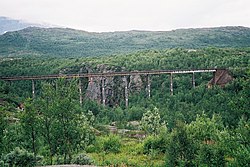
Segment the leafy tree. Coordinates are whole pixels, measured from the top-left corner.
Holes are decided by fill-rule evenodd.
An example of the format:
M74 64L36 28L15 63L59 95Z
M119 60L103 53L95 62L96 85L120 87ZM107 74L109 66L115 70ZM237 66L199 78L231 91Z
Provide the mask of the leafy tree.
M53 125L56 120L55 120L53 115L54 113L54 98L55 98L54 94L54 90L52 85L47 83L43 83L42 86L42 93L40 98L36 101L38 106L41 113L39 120L41 132L42 137L43 137L45 148L48 148L49 152L48 155L45 152L45 156L48 156L49 156L50 161L49 159L49 164L52 164L53 157L56 152L56 145L54 145L56 139L55 138L53 135Z
M196 163L201 166L203 165L208 166L225 166L226 161L225 160L225 149L223 148L223 144L220 143L224 142L221 140L224 128L222 121L220 116L216 115L213 115L211 119L209 118L203 113L202 115L197 115L197 116L196 120L189 124L188 127L188 132L191 140L195 141L197 152L197 154Z
M2 146L3 144L3 150L1 150L4 154L8 153L14 149L18 146L22 146L23 144L23 136L22 129L20 125L21 124L17 122L13 123L9 123L8 121L8 125L5 130L3 134L3 141Z
M169 143L168 145L166 157L166 165L169 166L194 166L195 162L194 162L196 151L196 147L194 141L190 138L189 137L187 129L187 125L181 122L178 122L176 128L175 127L170 135Z
M191 137L192 138L196 140L196 141L203 142L205 143L218 141L220 133L220 131L222 131L224 127L220 116L218 115L213 115L211 119L206 116L207 115L203 113L202 115L197 115L196 120L190 123L190 125L188 125L188 131Z
M21 124L23 135L25 142L24 144L28 149L31 143L31 149L35 156L35 158L38 150L38 147L37 149L39 133L38 128L38 116L39 116L37 111L32 101L32 99L27 99L24 105L25 105L25 109L24 110L21 114Z
M91 130L91 124L93 124L93 115L90 111L86 116L80 107L75 86L76 85L75 81L68 81L63 79L56 81L56 88L49 84L44 84L44 94L40 100L42 107L40 120L42 124L43 134L45 139L45 143L49 146L50 150L50 161L52 160L52 156L56 154L63 155L64 163L72 161L71 160L74 152L79 149L83 149L94 139Z
M1 106L0 107L0 156L3 152L4 148L4 141L3 143L4 137L4 132L7 127L7 123L6 116L5 112Z
M227 145L226 145L229 150L229 156L234 158L232 159L235 159L230 163L234 166L248 166L250 161L250 139L249 141L250 133L250 121L245 119L246 118L241 118L239 122L238 126L234 131L231 136L231 142Z
M164 123L162 125L160 116L159 111L157 108L152 109L154 110L149 110L145 113L143 115L141 121L141 125L142 129L146 131L149 134L156 135L160 133L161 128L165 126Z

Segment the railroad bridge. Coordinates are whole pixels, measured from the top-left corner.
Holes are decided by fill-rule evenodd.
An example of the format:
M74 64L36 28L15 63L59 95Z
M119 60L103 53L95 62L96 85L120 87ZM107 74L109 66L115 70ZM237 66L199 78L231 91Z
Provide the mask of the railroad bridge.
M79 93L80 103L81 105L83 100L82 93L82 85L80 77L81 78L88 78L89 82L93 82L93 78L101 78L101 89L102 99L102 103L104 106L106 101L105 88L105 78L117 76L123 77L124 87L125 106L128 107L129 96L128 95L128 84L127 77L129 76L142 75L147 76L147 95L150 99L151 93L151 83L150 76L153 75L159 75L168 74L170 79L170 83L169 87L170 93L172 96L174 91L173 88L173 75L176 74L192 74L192 86L194 89L196 85L195 80L195 73L213 73L213 77L209 82L208 86L210 87L213 85L219 85L223 86L227 83L233 79L229 73L227 69L193 69L189 70L160 70L138 71L119 72L97 73L88 73L68 74L49 75L31 76L19 76L3 77L5 76L0 77L0 80L9 81L31 80L32 82L32 95L34 99L35 97L35 80L42 80L53 79L64 78L68 79L73 78L79 78Z

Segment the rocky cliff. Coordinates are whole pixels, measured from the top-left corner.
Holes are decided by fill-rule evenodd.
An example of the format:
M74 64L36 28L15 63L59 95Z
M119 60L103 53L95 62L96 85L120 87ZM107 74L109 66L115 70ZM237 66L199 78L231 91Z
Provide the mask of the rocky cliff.
M130 76L120 76L100 77L96 77L82 78L81 80L82 91L83 95L85 99L90 99L96 101L100 104L104 104L111 107L114 106L119 105L121 101L125 101L125 88L127 85L128 95L131 94L138 92L139 92L143 89L145 84L144 83L143 77L139 75L132 75ZM78 73L108 73L126 71L126 69L122 67L110 66L111 65L100 64L94 67L95 66L84 64L82 64L81 67L70 67L63 69L61 69L59 73L63 75L63 74Z

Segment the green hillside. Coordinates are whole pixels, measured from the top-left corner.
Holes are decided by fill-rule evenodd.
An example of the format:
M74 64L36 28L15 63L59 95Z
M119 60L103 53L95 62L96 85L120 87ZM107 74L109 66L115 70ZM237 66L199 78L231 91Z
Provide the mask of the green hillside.
M32 55L40 56L73 57L97 56L124 53L129 53L141 50L176 48L178 47L190 49L208 47L246 47L250 46L250 28L242 27L226 27L210 28L188 29L182 29L170 31L155 32L145 31L130 31L118 32L94 33L70 29L56 28L37 28L33 27L31 28L27 28L19 31L6 33L0 36L0 56L14 56L12 57Z
M195 73L195 88L192 83L192 74L173 74L173 96L170 92L170 78L168 74L150 76L151 97L148 96L148 84L147 75L127 76L128 100L126 107L124 78L119 76L102 78L98 77L89 78L59 79L38 80L34 82L35 97L32 92L32 81L6 81L0 80L0 166L36 166L70 164L105 166L154 166L158 167L169 166L249 166L250 152L250 61L249 28L239 27L225 27L223 28L178 30L169 32L141 32L137 31L106 33L91 33L67 29L51 29L29 28L20 31L6 33L0 36L0 76L17 76L79 73L82 68L82 73L93 72L113 72L143 70L198 69L211 68L227 68L232 79L225 86L215 85L209 88L208 83L213 77L213 73ZM103 97L107 98L103 106ZM80 93L83 97L80 104Z

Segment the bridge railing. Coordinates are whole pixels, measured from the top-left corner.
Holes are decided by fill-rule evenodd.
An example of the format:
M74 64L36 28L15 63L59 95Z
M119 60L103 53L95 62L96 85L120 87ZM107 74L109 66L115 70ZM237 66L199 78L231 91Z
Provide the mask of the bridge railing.
M0 80L10 81L25 80L43 80L47 79L66 78L79 78L98 77L104 77L121 76L140 75L150 75L169 74L179 74L196 73L215 72L216 72L217 69L193 69L191 70L155 70L141 71L137 71L119 72L101 73L91 73L73 74L67 74L49 75L30 76L19 76L3 77L5 76L0 77Z

